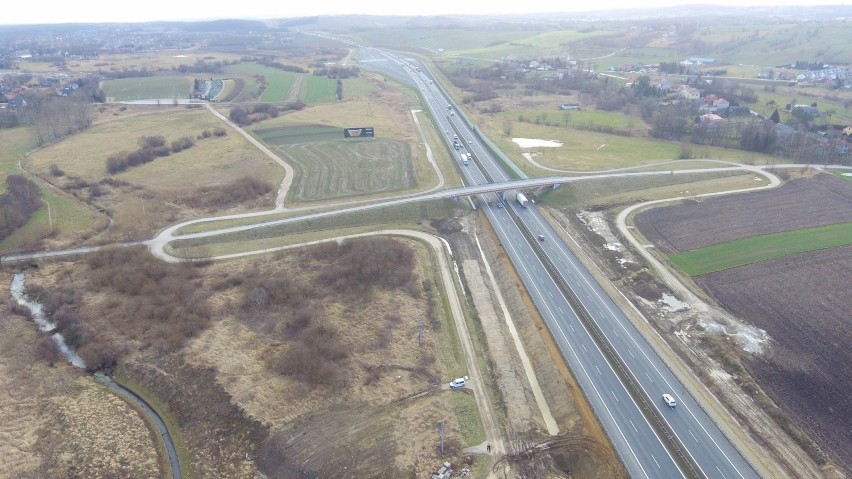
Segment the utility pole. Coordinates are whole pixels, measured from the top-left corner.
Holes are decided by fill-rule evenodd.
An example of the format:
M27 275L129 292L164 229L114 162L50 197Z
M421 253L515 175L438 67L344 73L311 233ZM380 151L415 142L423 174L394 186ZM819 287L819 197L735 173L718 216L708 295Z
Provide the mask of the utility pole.
M423 346L424 342L424 327L423 320L421 317L418 322L418 327L419 331L418 336L418 342L420 346Z

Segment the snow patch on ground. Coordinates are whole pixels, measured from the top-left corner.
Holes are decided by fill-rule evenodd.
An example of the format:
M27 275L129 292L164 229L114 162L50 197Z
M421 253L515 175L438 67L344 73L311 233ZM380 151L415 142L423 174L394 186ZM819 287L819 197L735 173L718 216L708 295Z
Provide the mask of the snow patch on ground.
M612 231L603 213L599 212L580 211L577 215L580 220L592 231L604 238L606 241L604 248L611 251L620 252L625 252L625 248ZM626 258L623 262L631 262L630 258Z
M701 319L698 324L707 331L721 333L733 337L744 351L754 354L760 354L763 352L765 343L770 339L766 331L752 326L743 324L731 325L723 325L711 320Z
M674 312L681 312L689 310L690 308L689 304L685 302L681 301L674 296L667 293L663 293L661 299L657 301L661 304L661 309L667 312L673 313Z
M563 146L563 143L559 141L553 140L530 139L526 138L512 138L512 141L517 144L522 148L547 147L559 147Z

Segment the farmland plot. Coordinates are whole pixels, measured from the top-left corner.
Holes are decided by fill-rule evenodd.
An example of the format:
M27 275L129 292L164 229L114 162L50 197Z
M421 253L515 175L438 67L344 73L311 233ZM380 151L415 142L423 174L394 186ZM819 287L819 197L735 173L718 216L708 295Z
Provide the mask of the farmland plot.
M415 186L415 179L408 145L401 142L377 139L364 141L335 141L295 144L278 148L283 157L300 171L290 191L291 198L295 201L309 201L338 198L402 190Z
M696 279L697 283L721 304L737 316L766 331L773 340L768 355L761 357L752 357L747 366L770 397L808 431L849 470L852 465L852 421L852 396L852 375L849 368L852 363L852 331L849 314L852 309L852 298L849 294L849 275L852 270L852 245L790 256L709 274Z
M635 219L636 227L664 253L680 252L747 237L852 221L852 184L832 175L823 174L812 178L799 178L791 181L778 190L723 197L701 202L695 202L653 209L638 214Z

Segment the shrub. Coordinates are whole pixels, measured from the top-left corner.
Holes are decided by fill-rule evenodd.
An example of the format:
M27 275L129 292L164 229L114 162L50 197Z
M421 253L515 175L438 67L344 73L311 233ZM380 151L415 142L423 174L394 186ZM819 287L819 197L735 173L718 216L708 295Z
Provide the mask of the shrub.
M194 143L192 139L188 137L183 137L172 141L171 146L171 150L173 153L177 153L181 151L193 147Z
M143 136L138 139L138 143L141 148L155 148L163 146L167 143L164 137L160 135L156 136Z
M59 166L55 164L51 164L49 168L50 173L52 176L59 177L64 176L64 172Z

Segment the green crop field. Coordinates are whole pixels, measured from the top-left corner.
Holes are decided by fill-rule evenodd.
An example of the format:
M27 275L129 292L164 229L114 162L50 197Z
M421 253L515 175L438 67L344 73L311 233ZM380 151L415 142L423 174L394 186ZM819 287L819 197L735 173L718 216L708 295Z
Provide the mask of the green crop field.
M549 110L532 110L516 111L503 115L508 118L516 119L522 115L526 120L535 122L538 117L540 123L547 123L572 126L592 129L596 127L609 127L621 130L639 128L646 128L639 118L621 113L587 109L583 110L559 110L554 108Z
M313 76L309 77L304 100L307 103L314 103L332 101L337 101L337 80L326 77ZM347 99L359 97L373 90L373 85L369 82L361 78L348 78L343 80L343 99Z
M298 143L304 143L316 141L325 141L339 139L343 137L342 129L334 126L312 124L306 125L291 125L279 127L255 129L253 133L266 143L273 145L282 145Z
M690 276L697 276L757 262L779 258L799 253L852 244L852 222L838 224L745 238L671 255L670 260Z
M173 98L184 99L189 97L192 89L192 78L183 76L169 76L165 77L157 76L153 77L129 78L113 80L105 80L103 88L106 96L112 97L117 101L127 101L149 99L168 99Z
M299 74L278 69L254 63L242 63L231 67L227 70L233 74L242 77L247 80L257 75L261 75L265 78L267 86L259 100L262 102L280 102L288 100L290 90Z

